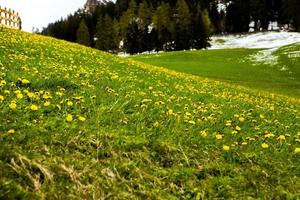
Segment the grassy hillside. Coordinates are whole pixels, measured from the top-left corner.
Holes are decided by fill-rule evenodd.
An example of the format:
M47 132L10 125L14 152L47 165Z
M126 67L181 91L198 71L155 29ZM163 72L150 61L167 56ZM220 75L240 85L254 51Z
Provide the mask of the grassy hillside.
M260 90L264 90L300 98L300 58L299 54L300 48L300 44L294 44L280 49L274 52L269 50L249 49L231 49L211 50L176 52L171 52L149 55L144 55L134 56L133 59L155 65L178 71L210 78L236 84L254 88Z
M299 99L261 93L248 89L190 75L179 73L133 61L121 59L112 55L67 42L7 29L0 29L0 199L243 199L300 199L300 158Z

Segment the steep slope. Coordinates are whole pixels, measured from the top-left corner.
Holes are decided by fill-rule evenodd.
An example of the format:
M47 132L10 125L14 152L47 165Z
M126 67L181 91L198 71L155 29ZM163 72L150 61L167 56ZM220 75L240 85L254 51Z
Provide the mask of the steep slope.
M294 198L298 198L300 189L300 163L299 100L282 96L270 95L219 82L179 73L129 60L125 60L112 55L77 45L54 39L7 29L0 29L0 199L63 199L195 199Z

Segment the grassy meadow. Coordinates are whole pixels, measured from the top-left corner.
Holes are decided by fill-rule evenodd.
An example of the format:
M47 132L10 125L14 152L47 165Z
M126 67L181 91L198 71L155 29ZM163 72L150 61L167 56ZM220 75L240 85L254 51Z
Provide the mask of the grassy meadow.
M222 81L228 82L228 83L250 87L254 89L263 90L299 98L300 96L300 70L299 66L300 62L300 56L296 56L300 53L300 44L295 44L280 48L274 52L268 57L263 55L264 50L260 49L228 49L208 50L192 51L170 52L156 54L132 56L133 59L154 65L164 67L169 69Z
M230 75L233 82L242 81L245 73L249 75L252 71L242 72L238 77L223 70L213 77L205 78L154 66L130 59L123 59L113 55L67 42L14 30L0 28L0 199L196 199L300 199L300 136L299 119L300 103L299 98L273 94L215 80L222 79L222 73ZM232 50L228 57L235 51L237 59L250 52L246 50ZM178 56L178 66L186 66L182 59L191 60L195 57ZM221 51L202 52L211 55L213 59L221 55ZM250 81L264 79L259 70ZM206 55L206 64L213 67L213 61ZM220 58L214 67L221 70L222 59ZM231 68L225 61L224 68ZM169 52L166 56L177 55ZM189 54L196 54L202 55L196 51ZM274 70L276 79L280 79ZM281 80L288 85L288 80ZM192 69L197 75L197 70Z

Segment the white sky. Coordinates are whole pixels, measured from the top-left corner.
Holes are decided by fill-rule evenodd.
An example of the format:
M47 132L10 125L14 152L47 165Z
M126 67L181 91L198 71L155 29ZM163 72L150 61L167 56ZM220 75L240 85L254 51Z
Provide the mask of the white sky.
M68 14L72 14L80 8L84 6L86 0L0 0L0 6L10 8L14 10L20 14L22 21L22 29L28 32L32 32L32 27L42 29L42 27L46 27L48 23L53 22L63 17L65 18Z

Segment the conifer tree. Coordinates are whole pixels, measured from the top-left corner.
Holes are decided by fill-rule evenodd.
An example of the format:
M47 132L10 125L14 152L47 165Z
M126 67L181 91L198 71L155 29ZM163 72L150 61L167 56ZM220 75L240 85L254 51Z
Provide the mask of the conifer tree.
M77 38L76 42L83 45L88 46L90 45L90 36L89 32L88 27L87 27L84 19L82 19L78 29L77 32Z
M170 5L165 3L162 3L157 9L152 19L154 30L153 30L156 36L157 34L157 40L152 42L154 42L157 50L171 50L172 46L171 42L173 41L174 37L175 30L173 22L171 19L172 14Z
M108 51L116 49L118 45L116 44L116 40L114 36L116 35L114 28L114 24L113 21L109 15L105 15L104 17L102 16L99 17L96 28L97 29L96 36L97 39L96 44L96 48L101 50Z
M190 44L191 44L190 40L191 34L191 17L190 13L189 8L185 0L178 0L176 6L176 32L175 45L176 43L175 49L177 50L190 49Z

